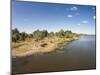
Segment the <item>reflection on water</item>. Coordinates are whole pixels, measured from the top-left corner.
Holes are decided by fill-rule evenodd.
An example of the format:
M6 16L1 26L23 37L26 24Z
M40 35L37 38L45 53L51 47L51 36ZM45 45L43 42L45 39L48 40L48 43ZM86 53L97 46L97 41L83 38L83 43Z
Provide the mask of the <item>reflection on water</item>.
M64 53L58 53L46 54L38 56L33 56L33 55L25 57L13 59L12 62L12 69L14 73L30 73L34 72L32 73L41 72L46 72L61 71L77 70L91 69L95 69L96 67L96 50L95 50L96 48L95 43L96 45L95 40L95 36L81 36L81 39L79 40L74 41L69 44L64 46Z

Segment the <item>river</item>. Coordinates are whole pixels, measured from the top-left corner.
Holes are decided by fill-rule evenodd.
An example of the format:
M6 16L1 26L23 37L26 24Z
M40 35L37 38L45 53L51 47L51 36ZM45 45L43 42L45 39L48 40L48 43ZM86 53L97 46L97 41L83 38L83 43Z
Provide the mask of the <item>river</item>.
M92 36L88 35L84 35L86 36L80 36L82 37L78 40L72 42L64 46L63 50L65 51L62 53L53 53L45 54L37 56L33 56L33 55L25 57L13 59L12 62L12 72L15 73L32 73L47 72L63 71L81 70L94 69L96 68L96 43L95 36L91 35Z

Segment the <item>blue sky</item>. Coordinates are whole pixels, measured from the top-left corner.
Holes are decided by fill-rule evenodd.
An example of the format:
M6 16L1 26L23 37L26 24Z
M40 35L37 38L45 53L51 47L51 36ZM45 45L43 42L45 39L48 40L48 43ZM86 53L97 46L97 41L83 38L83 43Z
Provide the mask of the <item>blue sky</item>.
M53 31L54 32L59 31L61 29L67 30L71 30L73 32L80 33L91 34L95 34L95 18L96 20L95 12L96 14L95 10L96 10L95 6L89 6L79 5L63 4L57 4L43 3L29 2L25 2L13 1L12 4L12 28L15 29L13 28L18 28L19 31L24 32L22 31L28 32L26 33L32 32L38 29L41 30L45 29L49 31L49 32Z

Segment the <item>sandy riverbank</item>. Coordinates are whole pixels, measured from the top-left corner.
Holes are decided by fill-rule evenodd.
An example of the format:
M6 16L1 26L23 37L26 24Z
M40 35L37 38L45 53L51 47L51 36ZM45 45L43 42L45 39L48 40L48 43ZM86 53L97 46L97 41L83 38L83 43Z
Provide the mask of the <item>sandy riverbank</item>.
M25 42L13 43L12 44L12 55L14 58L17 57L26 56L30 55L34 55L46 53L52 52L56 50L56 49L63 48L63 45L66 43L68 43L72 41L73 40L79 39L79 37L69 38L62 38L55 37L51 38L46 38L42 40L38 41L38 42L33 39L24 41Z

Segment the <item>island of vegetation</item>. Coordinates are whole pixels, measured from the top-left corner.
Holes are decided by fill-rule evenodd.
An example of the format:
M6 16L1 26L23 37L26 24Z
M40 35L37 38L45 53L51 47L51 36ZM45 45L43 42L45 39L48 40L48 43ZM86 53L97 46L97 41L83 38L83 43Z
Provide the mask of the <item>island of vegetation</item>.
M45 53L49 53L54 51L62 49L65 44L69 43L74 40L76 40L80 38L80 34L73 33L72 31L68 30L64 31L62 28L60 31L56 32L49 32L46 30L36 30L33 32L32 33L20 32L19 31L16 27L15 29L12 29L12 54L13 58L24 56L33 55L41 54Z

